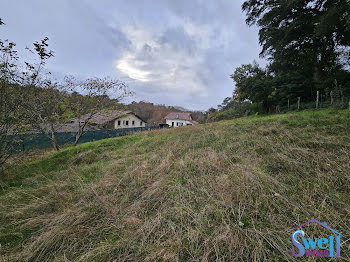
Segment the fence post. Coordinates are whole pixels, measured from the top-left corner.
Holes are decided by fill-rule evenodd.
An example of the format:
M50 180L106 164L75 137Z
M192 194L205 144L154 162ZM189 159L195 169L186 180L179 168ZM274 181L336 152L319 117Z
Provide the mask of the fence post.
M288 98L288 112L290 108L290 100Z
M300 109L300 97L298 97L297 108L298 112Z
M318 109L319 105L319 91L317 91L316 105L316 109Z
M333 105L333 91L331 91L330 94L331 101L331 105Z

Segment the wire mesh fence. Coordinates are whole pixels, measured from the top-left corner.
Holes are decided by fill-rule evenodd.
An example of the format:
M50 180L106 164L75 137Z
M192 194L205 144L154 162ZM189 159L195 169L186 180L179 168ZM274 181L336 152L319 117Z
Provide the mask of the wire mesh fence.
M36 133L34 134L23 134L12 136L10 136L7 138L14 142L12 148L13 152L18 152L29 151L39 149L43 149L52 147L50 139L41 133ZM158 129L160 128L157 126L152 126L148 127L130 128L108 130L104 130L88 131L79 139L79 144L94 141L110 138L124 136L129 135L136 132L148 131ZM57 132L56 135L58 145L62 146L68 144L74 144L76 132Z
M332 97L333 96L328 97L324 95L317 93L315 101L311 101L305 102L303 98L299 97L292 99L288 99L285 101L281 101L281 103L274 107L271 111L271 113L277 113L293 111L297 111L311 109L325 109L329 108L342 109L350 109L350 97L342 97L337 99Z

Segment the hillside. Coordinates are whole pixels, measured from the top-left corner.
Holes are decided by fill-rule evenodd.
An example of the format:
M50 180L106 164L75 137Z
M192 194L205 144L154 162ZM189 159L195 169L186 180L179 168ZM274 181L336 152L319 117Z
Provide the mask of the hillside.
M295 261L291 254L291 229L313 218L327 223L344 235L341 253L344 258L350 260L350 247L346 240L350 234L350 110L322 110L233 120L203 125L135 134L131 136L98 141L63 150L10 169L0 181L0 261L245 261Z

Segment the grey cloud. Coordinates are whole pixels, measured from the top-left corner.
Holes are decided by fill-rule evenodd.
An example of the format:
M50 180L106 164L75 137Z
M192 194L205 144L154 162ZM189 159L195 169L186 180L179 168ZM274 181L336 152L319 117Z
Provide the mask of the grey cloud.
M0 15L6 22L6 27L0 28L0 34L15 41L22 48L34 41L49 35L52 48L57 56L49 65L49 69L58 75L71 74L79 76L100 76L111 75L125 81L136 94L135 99L170 105L178 105L194 109L205 109L218 104L226 97L231 95L234 87L233 83L229 76L237 65L251 62L257 58L260 50L256 29L247 27L240 9L243 0L217 0L213 1L201 0L105 0L101 1L89 0L76 1L64 0L35 0L31 1L23 0L16 1L0 0L4 13Z
M174 50L175 51L182 51L182 50L186 51L189 55L193 54L196 50L196 44L193 38L190 37L185 31L183 27L172 27L167 29L159 39L159 43L160 45L164 45L169 44Z

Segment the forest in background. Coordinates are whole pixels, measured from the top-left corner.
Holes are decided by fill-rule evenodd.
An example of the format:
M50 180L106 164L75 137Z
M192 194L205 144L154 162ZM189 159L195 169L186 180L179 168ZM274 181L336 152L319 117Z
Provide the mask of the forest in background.
M259 113L273 113L296 109L299 99L301 104L300 109L314 108L318 90L320 102L325 106L348 107L350 95L350 2L345 0L302 0L294 1L266 0L262 1L248 0L243 3L242 9L246 16L246 22L248 26L256 25L259 29L259 42L262 48L260 56L268 60L267 67L261 67L254 61L249 64L244 64L236 68L231 76L235 84L235 89L232 98L226 98L217 110L211 109L212 113L209 117L212 121L249 115Z

